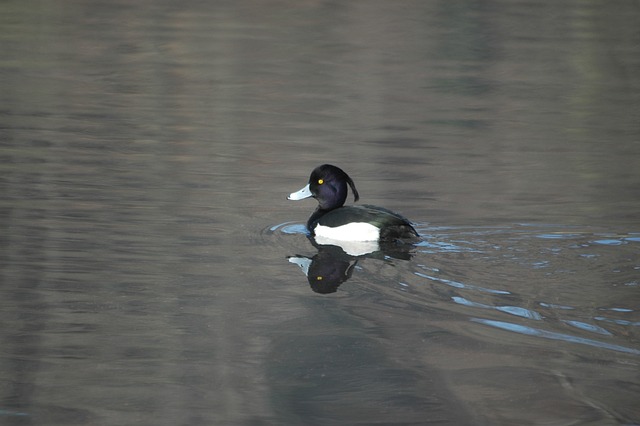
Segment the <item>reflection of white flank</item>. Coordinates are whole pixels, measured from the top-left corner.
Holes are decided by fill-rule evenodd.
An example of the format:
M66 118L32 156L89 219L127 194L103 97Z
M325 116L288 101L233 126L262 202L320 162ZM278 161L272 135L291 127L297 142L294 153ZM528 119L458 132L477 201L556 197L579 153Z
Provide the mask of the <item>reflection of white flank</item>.
M350 241L338 240L316 235L315 240L318 245L330 245L339 247L347 254L351 256L359 256L371 253L380 250L379 245L377 241Z

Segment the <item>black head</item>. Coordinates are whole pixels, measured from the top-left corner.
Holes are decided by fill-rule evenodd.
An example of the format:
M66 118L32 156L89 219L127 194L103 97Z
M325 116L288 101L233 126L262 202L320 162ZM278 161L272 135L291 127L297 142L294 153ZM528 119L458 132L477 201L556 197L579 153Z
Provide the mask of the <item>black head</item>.
M341 169L332 165L326 164L318 167L312 172L309 181L310 190L314 197L318 200L319 204L322 209L328 210L340 207L345 203L347 196L347 184L350 186L354 196L354 201L358 201L359 195L352 179Z
M343 206L346 200L348 191L347 186L348 184L354 194L354 201L358 201L359 195L352 179L341 169L333 165L325 164L314 169L311 174L307 186L299 191L291 194L288 198L291 200L298 200L309 197L317 198L321 210L330 210Z

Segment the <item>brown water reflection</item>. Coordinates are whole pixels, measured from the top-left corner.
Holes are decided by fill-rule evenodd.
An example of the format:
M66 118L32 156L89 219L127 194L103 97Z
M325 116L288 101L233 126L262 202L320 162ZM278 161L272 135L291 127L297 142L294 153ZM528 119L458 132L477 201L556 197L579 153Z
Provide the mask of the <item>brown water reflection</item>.
M640 424L639 392L640 189L640 58L639 11L635 3L491 2L66 2L61 5L10 1L0 5L0 242L0 384L0 424L173 424L450 424L454 425L569 424ZM314 205L285 201L316 165L327 162L339 164L356 180L363 202L390 207L417 222L422 238L406 259L373 255L356 259L350 276L333 294L317 295L288 256L314 257L318 252L300 229Z

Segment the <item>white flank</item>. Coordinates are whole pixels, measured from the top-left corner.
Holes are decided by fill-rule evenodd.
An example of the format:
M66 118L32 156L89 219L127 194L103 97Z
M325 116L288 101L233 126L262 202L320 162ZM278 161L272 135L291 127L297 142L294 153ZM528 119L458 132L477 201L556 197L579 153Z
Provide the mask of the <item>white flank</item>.
M379 229L373 225L365 222L355 222L336 227L332 227L317 225L314 230L316 236L324 237L329 239L345 241L377 241L379 238Z

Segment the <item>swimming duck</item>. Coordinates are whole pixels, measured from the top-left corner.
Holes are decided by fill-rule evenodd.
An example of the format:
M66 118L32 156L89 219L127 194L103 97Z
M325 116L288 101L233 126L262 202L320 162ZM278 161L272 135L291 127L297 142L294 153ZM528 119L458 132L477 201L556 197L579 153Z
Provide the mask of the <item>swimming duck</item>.
M359 195L354 183L347 173L334 165L324 164L314 169L311 174L307 186L287 196L289 200L300 200L312 197L318 201L319 205L307 222L307 228L313 236L342 241L387 241L401 239L413 239L419 235L408 220L402 216L385 208L370 205L344 206L348 193L347 184L351 189L354 196L354 201L358 201Z

